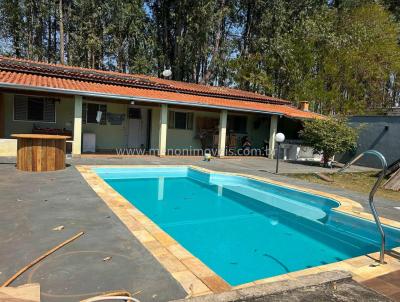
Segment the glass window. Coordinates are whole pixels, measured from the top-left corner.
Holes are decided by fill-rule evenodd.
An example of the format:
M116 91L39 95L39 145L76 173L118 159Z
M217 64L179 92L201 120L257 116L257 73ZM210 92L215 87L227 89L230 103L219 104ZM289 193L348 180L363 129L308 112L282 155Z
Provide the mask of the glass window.
M175 112L175 121L174 128L177 129L186 129L187 114L182 112Z
M49 98L35 97L19 95L14 96L14 120L27 121L53 122L55 122L55 105L56 99Z
M169 114L169 128L176 129L180 129L189 130L193 129L193 113L182 112L174 111L170 111Z
M96 119L99 108L98 104L87 103L87 123L98 123Z
M83 119L83 123L93 123L97 124L106 125L107 105L103 104L89 103L83 103L82 113ZM100 122L97 121L97 112L99 111L103 112L102 113Z
M28 120L37 121L42 121L44 116L44 107L43 100L37 99L28 99L28 113L27 111Z
M131 119L141 119L141 109L139 108L129 108L128 115L130 120Z
M247 116L231 115L229 117L228 115L227 125L228 131L230 131L236 133L247 133Z

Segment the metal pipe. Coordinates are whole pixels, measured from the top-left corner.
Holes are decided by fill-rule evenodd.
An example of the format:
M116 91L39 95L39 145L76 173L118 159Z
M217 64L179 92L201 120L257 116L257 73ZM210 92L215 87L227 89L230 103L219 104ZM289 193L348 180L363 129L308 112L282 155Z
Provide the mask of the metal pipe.
M279 168L279 163L280 147L280 142L276 143L278 144L276 158L276 174L278 174Z
M367 150L354 158L342 168L337 172L339 173L343 171L349 167L361 158L367 155L374 155L379 159L382 166L382 170L369 194L369 204L377 226L379 232L381 237L380 263L384 265L385 242L385 234L379 218L378 212L376 210L374 202L374 196L386 174L387 168L387 163L385 157L379 152L375 150Z

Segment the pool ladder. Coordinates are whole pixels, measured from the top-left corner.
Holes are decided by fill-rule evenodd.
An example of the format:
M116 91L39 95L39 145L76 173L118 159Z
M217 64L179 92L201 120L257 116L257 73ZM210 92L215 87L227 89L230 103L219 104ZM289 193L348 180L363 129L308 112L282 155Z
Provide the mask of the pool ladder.
M379 152L375 150L367 150L354 158L338 171L339 173L343 171L349 167L361 158L367 155L373 155L379 159L382 166L382 170L379 175L375 183L370 192L369 197L369 204L375 221L380 234L381 240L380 260L378 261L382 264L384 264L385 242L385 234L382 226L377 212L374 203L374 196L386 174L387 168L387 163L385 157Z

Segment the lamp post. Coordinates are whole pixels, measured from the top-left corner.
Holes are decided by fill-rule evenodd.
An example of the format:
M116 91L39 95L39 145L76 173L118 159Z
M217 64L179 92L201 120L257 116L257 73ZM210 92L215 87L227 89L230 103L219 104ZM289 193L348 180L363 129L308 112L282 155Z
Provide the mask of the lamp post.
M275 141L276 141L278 145L276 157L276 174L278 174L279 164L280 145L285 139L285 135L282 133L277 133L275 137Z

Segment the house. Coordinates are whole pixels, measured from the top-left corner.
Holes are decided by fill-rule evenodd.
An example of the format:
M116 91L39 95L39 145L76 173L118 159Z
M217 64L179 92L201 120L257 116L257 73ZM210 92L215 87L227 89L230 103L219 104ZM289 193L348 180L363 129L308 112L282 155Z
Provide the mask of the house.
M66 66L5 57L0 57L0 155L15 155L16 142L10 138L13 133L43 133L66 134L71 136L71 148L73 156L80 156L82 151L115 152L116 148L132 148L136 150L157 150L157 154L161 156L168 155L169 150L191 150L209 148L214 148L219 156L226 156L227 147L234 149L241 145L242 138L248 136L254 148L260 148L268 141L270 151L274 150L275 142L274 137L278 130L284 132L287 138L295 139L301 126L301 120L321 117L305 108L300 109L293 107L289 101L231 88L207 86L164 79L143 75L136 75Z

